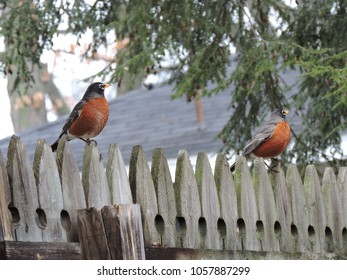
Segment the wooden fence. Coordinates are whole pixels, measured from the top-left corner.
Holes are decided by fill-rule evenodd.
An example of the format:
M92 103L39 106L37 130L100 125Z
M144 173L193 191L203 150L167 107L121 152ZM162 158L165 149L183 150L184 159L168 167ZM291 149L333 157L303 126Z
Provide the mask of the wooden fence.
M164 151L159 148L154 150L151 169L140 145L133 148L129 166L129 178L118 145L111 144L105 164L97 148L90 143L85 150L81 173L67 142L60 142L56 156L42 139L38 141L33 164L29 160L25 148L18 137L14 136L10 142L6 161L0 150L0 259L196 259L200 258L235 259L347 259L347 167L340 168L337 177L332 168L326 168L321 180L314 166L308 164L303 181L296 166L291 164L286 167L286 174L279 165L278 173L268 172L261 159L256 160L251 173L245 158L238 158L235 174L231 175L228 162L223 155L218 155L213 173L206 153L199 153L194 171L187 152L183 150L178 153L174 183L171 177Z

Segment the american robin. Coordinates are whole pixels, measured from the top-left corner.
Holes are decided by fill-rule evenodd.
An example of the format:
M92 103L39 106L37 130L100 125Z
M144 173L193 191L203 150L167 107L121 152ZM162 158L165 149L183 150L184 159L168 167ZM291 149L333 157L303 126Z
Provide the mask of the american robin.
M77 103L66 121L58 138L51 146L53 153L57 148L59 139L64 136L69 141L75 138L78 138L86 142L100 133L107 123L109 115L109 106L104 94L104 90L111 85L98 82L91 84L87 89L82 99Z
M241 155L247 158L251 157L274 158L283 152L289 143L290 139L290 127L288 123L285 118L289 111L280 109L272 112L270 119L263 126L259 128L255 135L245 147ZM235 162L230 168L231 172L233 172L235 168Z

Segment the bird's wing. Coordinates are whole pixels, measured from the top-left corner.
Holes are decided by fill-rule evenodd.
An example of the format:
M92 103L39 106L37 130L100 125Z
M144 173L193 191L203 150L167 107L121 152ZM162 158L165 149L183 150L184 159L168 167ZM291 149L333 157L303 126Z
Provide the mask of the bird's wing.
M60 139L62 135L66 134L68 129L70 128L72 124L80 115L81 110L85 104L86 102L87 101L82 99L76 104L71 113L67 119L64 125L61 133L59 137Z
M252 153L257 147L270 138L273 134L274 129L276 125L275 123L269 123L265 125L258 130L255 135L245 147L243 151L243 156L246 156Z

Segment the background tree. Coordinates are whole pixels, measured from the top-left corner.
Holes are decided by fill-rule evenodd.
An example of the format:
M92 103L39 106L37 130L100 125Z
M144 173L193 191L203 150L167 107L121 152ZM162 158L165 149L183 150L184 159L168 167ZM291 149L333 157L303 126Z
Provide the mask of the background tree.
M40 63L40 57L42 53L40 44L49 38L45 34L49 28L54 33L54 27L59 21L54 21L50 22L47 15L43 18L41 18L42 13L34 3L34 1L24 1L12 0L10 1L2 1L1 20L1 29L0 33L5 37L5 52L0 55L0 62L2 66L2 71L7 74L8 85L7 90L9 95L11 108L11 115L14 131L18 132L47 122L47 112L45 100L47 94L50 99L58 115L68 114L69 110L66 104L47 69L46 65Z
M158 0L146 1L135 0L131 1L96 1L91 5L84 1L33 1L38 12L39 28L30 31L34 33L31 37L8 33L8 26L2 24L1 34L8 40L13 40L13 52L6 54L2 64L4 72L13 61L20 65L18 73L20 78L27 79L30 72L24 61L29 60L37 64L43 48L51 48L51 39L57 31L58 23L64 20L69 27L64 31L81 37L87 30L93 31L93 40L84 56L91 57L96 56L99 46L111 44L109 35L114 34L117 41L128 40L128 44L122 49L99 75L112 74L112 79L121 85L124 77L129 84L132 77L145 76L148 69L160 69L163 60L170 58L172 62L170 83L175 83L175 97L186 96L187 100L192 100L200 90L205 95L217 94L221 89L232 88L230 104L234 109L230 119L219 136L225 144L224 151L240 150L250 137L252 131L269 111L279 107L291 107L291 114L296 114L302 121L301 129L293 132L296 139L293 149L287 153L287 160L296 157L299 162L316 160L324 155L328 160L342 153L340 146L340 132L346 129L347 121L347 74L346 59L347 21L345 1L321 0L296 1L296 5L287 5L288 1L256 0L210 1L199 0L163 1ZM303 74L299 84L299 90L294 92L281 82L281 72L288 69L299 69ZM11 16L18 21L22 20L16 15L26 1L11 10ZM25 45L29 42L33 45L32 38L36 38L34 51L25 52ZM237 49L237 55L232 57L230 45ZM236 69L232 72L228 71L232 65ZM213 88L208 90L207 85L213 84Z

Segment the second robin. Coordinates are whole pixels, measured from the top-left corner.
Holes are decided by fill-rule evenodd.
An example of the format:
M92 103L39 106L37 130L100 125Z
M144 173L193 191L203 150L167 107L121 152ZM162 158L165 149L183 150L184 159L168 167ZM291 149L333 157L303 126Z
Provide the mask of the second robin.
M245 147L241 155L247 158L251 157L274 158L280 154L285 150L288 145L290 141L290 126L286 120L286 115L290 112L286 110L279 109L272 112L270 119L262 126L258 129L255 135ZM235 163L230 166L231 173L235 168Z
M98 135L103 129L108 121L109 113L109 105L104 95L104 90L111 85L98 82L94 82L88 87L82 99L77 103L66 121L58 138L51 146L53 153L57 148L59 139L65 137L69 141L75 138L78 138L86 142Z

